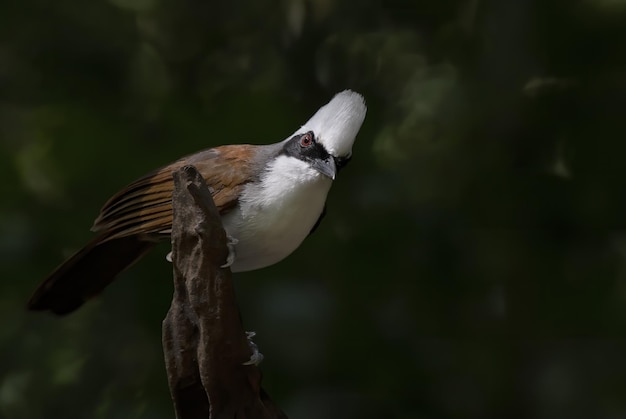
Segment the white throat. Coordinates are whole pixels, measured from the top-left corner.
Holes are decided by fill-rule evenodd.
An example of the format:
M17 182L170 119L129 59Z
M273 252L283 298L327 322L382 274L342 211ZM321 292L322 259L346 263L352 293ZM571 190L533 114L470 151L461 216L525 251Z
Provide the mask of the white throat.
M279 156L269 165L259 182L251 183L245 186L236 209L222 217L225 228L228 234L238 240L235 249L235 260L231 268L235 272L257 269L277 263L293 252L308 235L322 213L328 192L332 184L331 180L314 169L307 163L293 157Z

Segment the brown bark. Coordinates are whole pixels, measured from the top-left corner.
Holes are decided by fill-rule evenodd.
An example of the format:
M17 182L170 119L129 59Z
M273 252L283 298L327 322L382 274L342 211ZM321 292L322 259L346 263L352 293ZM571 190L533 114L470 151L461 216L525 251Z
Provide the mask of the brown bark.
M252 351L242 326L232 284L230 269L219 267L225 263L228 253L226 238L219 215L205 181L193 166L186 166L174 172L172 246L174 273L174 292L171 307L163 323L163 343L168 379L177 419L258 418L286 418L283 412L275 405L261 388L261 374L256 365L243 365L251 357Z

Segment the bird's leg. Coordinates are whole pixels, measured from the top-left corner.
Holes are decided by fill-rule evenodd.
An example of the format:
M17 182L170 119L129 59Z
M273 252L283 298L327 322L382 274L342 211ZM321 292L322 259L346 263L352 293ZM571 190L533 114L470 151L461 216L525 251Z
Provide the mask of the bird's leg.
M251 339L257 334L251 330L250 332L246 332L246 337L250 348L252 352L252 354L249 360L243 363L243 365L253 365L258 366L262 361L264 357L262 353L259 352L258 347Z
M225 264L221 265L221 268L226 268L231 266L234 262L236 258L236 256L235 247L238 242L239 241L235 238L229 235L227 235L227 241L228 255Z

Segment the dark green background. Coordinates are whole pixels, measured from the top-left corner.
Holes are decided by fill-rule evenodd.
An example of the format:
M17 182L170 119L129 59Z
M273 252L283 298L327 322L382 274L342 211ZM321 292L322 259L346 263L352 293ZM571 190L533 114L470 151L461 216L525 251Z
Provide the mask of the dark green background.
M3 0L0 13L0 417L10 419L66 418L173 418L160 346L161 323L171 299L171 266L164 261L165 244L128 272L98 299L66 319L23 310L31 291L62 259L90 238L89 228L104 200L131 180L182 155L216 145L241 142L268 143L283 140L338 91L349 87L365 95L370 110L354 148L354 159L330 192L328 215L317 232L292 256L275 267L235 276L246 329L258 332L265 388L292 418L626 418L626 192L626 3L618 0L453 1L225 0Z

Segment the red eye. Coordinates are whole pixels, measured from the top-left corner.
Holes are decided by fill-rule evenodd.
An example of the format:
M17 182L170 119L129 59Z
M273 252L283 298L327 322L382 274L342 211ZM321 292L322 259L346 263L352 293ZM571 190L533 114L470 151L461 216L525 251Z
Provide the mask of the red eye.
M304 147L309 147L313 142L313 136L311 132L307 132L301 137L300 142L301 146Z

